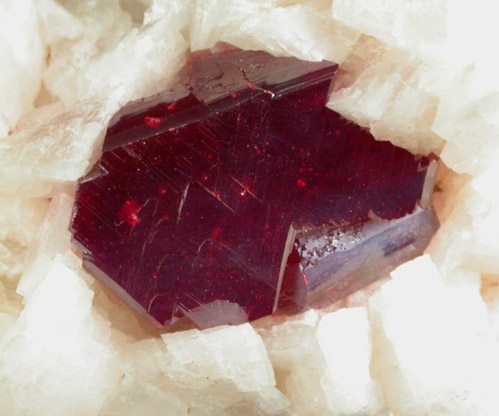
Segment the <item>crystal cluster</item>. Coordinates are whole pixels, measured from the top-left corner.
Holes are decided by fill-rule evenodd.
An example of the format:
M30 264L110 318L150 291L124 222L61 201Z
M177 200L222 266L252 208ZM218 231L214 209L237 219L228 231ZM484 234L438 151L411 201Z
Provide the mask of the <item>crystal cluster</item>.
M185 315L202 327L250 321L273 313L279 301L284 309L300 310L313 302L339 299L389 273L398 264L423 252L438 224L431 210L411 216L421 198L430 161L389 144L375 141L369 133L326 108L327 95L338 65L326 62L312 63L290 58L275 58L263 52L228 50L214 54L200 54L191 64L182 86L151 99L139 101L122 110L108 129L100 162L78 188L72 228L74 238L83 251L85 267L112 287L118 286L161 325L168 324ZM401 255L400 249L409 246L409 253ZM292 244L296 246L286 267ZM408 217L392 223L385 221Z
M278 415L283 416L421 416L498 416L499 368L499 193L495 191L499 174L499 82L497 3L492 1L403 0L1 0L0 13L0 414L12 416L135 416L139 415L206 416ZM293 315L276 314L245 324L162 334L84 269L71 243L69 228L77 183L99 159L109 119L130 101L165 91L182 81L176 74L190 59L190 52L211 49L220 40L244 50L263 50L275 56L339 63L327 107L367 129L377 140L387 141L417 154L440 156L440 166L432 201L441 226L423 256L398 268L387 276L327 307ZM337 231L324 226L297 229L293 249L300 250L308 270L343 254L336 241ZM387 230L402 244L390 256L412 249L390 224L399 220L407 231L424 209L395 220L375 219L364 231L380 256L385 253L380 236ZM300 274L302 285L293 286L299 300L310 297ZM364 274L366 279L385 271L381 267ZM120 215L134 218L132 205ZM358 232L344 223L342 232ZM145 207L135 215L141 222ZM353 255L357 246L344 246ZM328 238L316 237L322 229ZM337 251L322 250L329 245Z

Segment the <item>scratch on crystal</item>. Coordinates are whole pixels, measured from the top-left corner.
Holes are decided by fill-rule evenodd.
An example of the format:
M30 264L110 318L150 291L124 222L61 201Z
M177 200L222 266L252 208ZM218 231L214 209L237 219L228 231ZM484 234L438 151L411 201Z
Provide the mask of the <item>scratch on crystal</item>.
M182 213L183 207L185 203L190 186L191 183L189 181L186 186L183 193L182 197L180 201L178 213L177 218L177 225L180 221L181 213Z

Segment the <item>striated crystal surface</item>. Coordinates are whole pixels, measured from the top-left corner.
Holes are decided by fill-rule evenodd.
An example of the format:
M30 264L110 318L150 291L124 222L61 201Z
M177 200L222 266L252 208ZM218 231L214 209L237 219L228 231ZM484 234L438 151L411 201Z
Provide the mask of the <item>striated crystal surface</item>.
M180 74L181 85L158 96L130 104L115 117L108 130L100 162L80 184L76 198L72 228L74 240L83 252L85 268L111 287L133 306L147 314L160 326L170 324L184 315L202 327L253 320L275 312L283 286L281 304L300 308L315 298L319 290L330 301L347 292L337 288L347 286L351 291L371 282L363 274L380 260L388 270L400 263L400 259L392 261L391 254L419 239L427 241L436 228L433 211L415 210L422 195L430 161L387 143L375 141L369 133L325 107L329 89L337 66L329 62L306 62L291 58L276 58L266 53L227 49L218 53L198 53ZM319 255L314 264L306 259L312 255L305 240L312 234L317 241L344 232L345 226L357 236L343 257ZM345 278L336 274L345 262L352 263L361 249L377 251L375 257L366 255L364 262L372 261L344 285ZM394 242L384 241L383 232L390 229L392 223L396 230L384 235ZM318 248L328 250L335 245L319 243ZM416 245L412 255L420 254L422 244ZM404 226L412 232L411 237L404 237ZM330 280L340 279L331 286Z
M435 214L432 208L422 209L418 207L413 212L397 219L385 220L373 218L365 222L341 226L329 224L318 227L306 226L297 231L293 250L288 258L279 300L279 307L282 312L293 313L301 312L306 307L325 307L334 299L340 299L372 283L378 279L389 274L395 267L422 254L439 225Z

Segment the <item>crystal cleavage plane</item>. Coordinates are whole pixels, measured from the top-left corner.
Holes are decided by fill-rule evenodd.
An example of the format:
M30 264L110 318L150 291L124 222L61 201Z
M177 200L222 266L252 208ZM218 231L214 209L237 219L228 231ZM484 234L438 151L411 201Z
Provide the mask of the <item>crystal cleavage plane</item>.
M426 207L434 176L435 160L414 155L387 142L378 142L365 130L324 106L338 66L330 62L306 62L291 58L277 58L263 52L231 49L216 53L200 53L180 74L180 85L160 95L129 104L110 122L99 163L78 185L71 228L74 242L83 253L84 267L159 326L168 326L184 316L203 328L254 320L275 312L296 313L310 306L322 306L349 294L391 271L394 267L422 253L439 224L431 207Z

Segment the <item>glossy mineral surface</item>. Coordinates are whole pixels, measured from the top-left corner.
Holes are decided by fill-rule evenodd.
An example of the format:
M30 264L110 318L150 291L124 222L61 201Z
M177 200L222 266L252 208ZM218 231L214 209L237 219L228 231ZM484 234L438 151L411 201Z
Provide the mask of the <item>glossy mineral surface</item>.
M275 58L265 53L232 50L212 55L200 54L181 75L182 85L157 97L129 105L112 122L107 134L100 162L78 187L72 226L74 240L84 253L84 267L111 287L133 306L147 314L160 326L170 324L184 315L202 327L253 320L275 312L283 286L283 297L300 306L317 296L318 289L328 301L370 283L361 272L354 281L329 283L341 266L336 261L315 261L321 268L308 295L307 269L312 263L296 257L310 255L302 246L308 229L321 230L330 236L343 227L354 227L361 231L373 221L398 219L413 213L421 197L430 161L384 142L377 142L364 130L324 107L337 65L327 62L311 63L289 58ZM431 225L424 227L412 226L412 240L406 244L385 245L381 259L419 239L426 241L436 228L434 220L415 216ZM314 255L321 258L335 246L321 243L324 251ZM354 249L350 258L341 260L353 265L357 256ZM298 273L288 272L298 264ZM364 243L359 236L354 245Z

